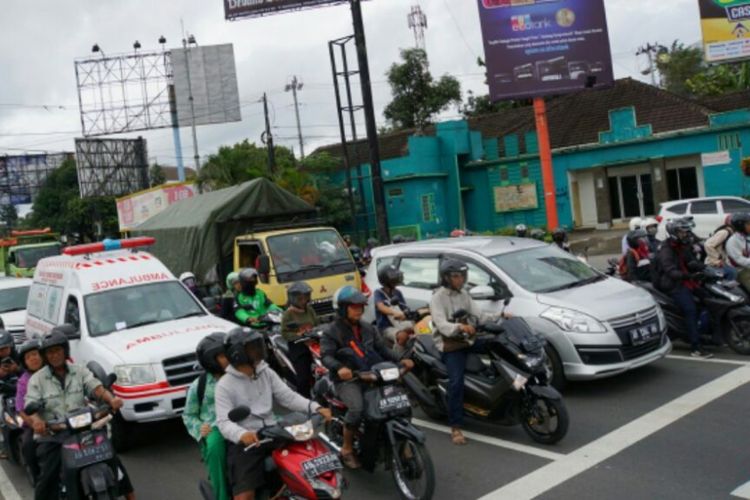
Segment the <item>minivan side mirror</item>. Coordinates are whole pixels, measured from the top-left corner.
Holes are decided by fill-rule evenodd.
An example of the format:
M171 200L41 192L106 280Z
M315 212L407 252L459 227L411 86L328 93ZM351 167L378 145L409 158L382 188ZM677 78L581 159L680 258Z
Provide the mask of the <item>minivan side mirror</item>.
M497 291L490 286L482 285L471 288L469 292L470 296L475 300L497 300Z

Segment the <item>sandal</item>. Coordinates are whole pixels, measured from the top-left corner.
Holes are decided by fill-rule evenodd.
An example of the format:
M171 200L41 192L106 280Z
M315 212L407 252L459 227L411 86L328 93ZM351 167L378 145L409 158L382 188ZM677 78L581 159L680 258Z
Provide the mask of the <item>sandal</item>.
M451 430L451 440L454 445L466 445L467 441L460 429L456 428L455 428Z
M361 468L361 464L357 457L353 453L341 454L341 460L344 466L350 469L357 469Z

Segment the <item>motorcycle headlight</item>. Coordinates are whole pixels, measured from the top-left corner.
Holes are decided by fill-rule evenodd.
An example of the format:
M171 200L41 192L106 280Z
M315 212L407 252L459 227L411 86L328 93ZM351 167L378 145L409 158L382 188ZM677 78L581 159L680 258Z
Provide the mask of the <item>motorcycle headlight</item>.
M579 333L604 333L607 331L604 325L599 321L588 315L575 310L557 307L550 307L540 315L541 317L553 322L563 331Z
M382 380L386 382L396 380L400 377L400 372L398 368L394 367L395 368L390 368L379 370L379 373Z
M70 417L68 417L68 424L70 428L74 429L78 429L87 427L91 425L93 420L91 412L87 412L81 414Z
M147 384L156 382L156 377L153 365L149 364L133 364L131 365L118 365L114 367L114 372L117 378L117 385L130 386Z
M285 431L292 435L296 441L307 441L313 438L315 431L312 424L312 420L308 420L306 423L300 424L284 427Z
M318 478L314 478L309 481L313 489L318 491L325 492L329 497L333 499L337 499L341 498L342 494L340 487L335 487ZM342 485L343 479L340 473L336 474L337 481L337 485Z

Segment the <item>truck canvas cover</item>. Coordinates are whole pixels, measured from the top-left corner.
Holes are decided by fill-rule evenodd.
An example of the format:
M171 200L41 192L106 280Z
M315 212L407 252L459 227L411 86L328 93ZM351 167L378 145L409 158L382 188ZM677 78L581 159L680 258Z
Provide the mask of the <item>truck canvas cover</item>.
M218 282L230 269L234 238L255 230L288 227L296 221L314 220L317 215L316 208L265 178L260 178L235 186L207 193L177 202L145 222L132 233L136 236L154 236L157 243L148 250L158 257L176 276L186 271L191 271L204 283Z

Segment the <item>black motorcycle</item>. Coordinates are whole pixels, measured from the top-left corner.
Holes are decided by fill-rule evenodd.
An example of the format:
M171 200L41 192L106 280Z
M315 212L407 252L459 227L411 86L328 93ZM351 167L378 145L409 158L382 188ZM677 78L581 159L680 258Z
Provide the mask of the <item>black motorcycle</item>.
M569 425L569 416L561 395L550 383L546 361L545 340L533 332L526 321L520 318L512 318L499 323L488 323L477 326L477 334L488 339L488 357L472 353L467 358L465 378L464 411L469 416L506 425L521 424L526 432L534 441L545 444L555 444L566 435ZM414 375L405 377L405 383L420 406L430 418L441 419L447 418L448 371L431 335L420 335L415 338L404 356L413 360L415 364ZM457 322L465 321L465 311L458 311L452 319Z
M354 372L355 377L370 386L363 393L364 404L363 419L355 438L354 449L364 469L372 473L380 461L391 471L401 498L413 500L426 500L431 499L435 488L435 475L433 463L425 444L426 435L411 423L411 404L407 391L398 383L404 373L403 369L390 362L382 362L375 365L367 372ZM328 373L316 382L314 393L318 401L332 410L334 418L326 427L326 433L319 436L331 447L339 452L343 443L343 417L346 412L346 406L338 397L332 381ZM357 366L356 355L352 349L345 348L338 351L335 357L348 366Z
M0 381L0 398L2 398L2 419L1 423L5 445L9 460L14 464L25 468L24 457L22 451L23 421L16 410L16 390L17 378L13 377L12 379Z

